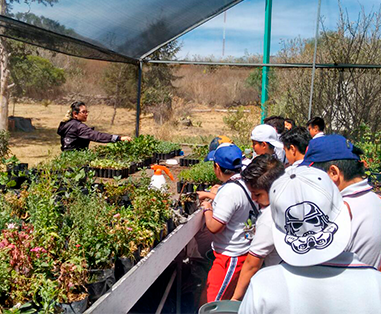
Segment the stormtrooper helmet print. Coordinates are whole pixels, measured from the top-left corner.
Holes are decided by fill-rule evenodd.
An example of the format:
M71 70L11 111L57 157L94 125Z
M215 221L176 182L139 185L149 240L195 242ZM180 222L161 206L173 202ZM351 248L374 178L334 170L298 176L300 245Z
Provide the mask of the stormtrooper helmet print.
M344 251L350 239L351 227L349 210L336 186L324 171L306 166L301 166L291 170L274 182L270 189L270 206L274 223L273 228L273 234L275 247L280 256L286 263L296 266L309 266L321 264L334 258Z
M315 204L312 202L306 201L290 206L285 213L285 219L286 223L285 228L286 231L285 242L290 245L294 252L300 254L304 254L308 252L312 249L324 249L332 243L334 237L334 233L338 230L337 224L329 221L329 217L323 213L321 209Z

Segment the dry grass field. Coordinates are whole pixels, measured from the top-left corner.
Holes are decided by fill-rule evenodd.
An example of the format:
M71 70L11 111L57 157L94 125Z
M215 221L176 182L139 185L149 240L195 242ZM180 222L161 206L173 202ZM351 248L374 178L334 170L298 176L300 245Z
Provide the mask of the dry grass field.
M11 152L22 162L29 163L29 166L33 166L44 160L49 159L60 153L60 138L56 132L58 125L68 109L68 106L52 104L45 106L41 104L35 103L33 104L16 104L14 115L32 119L32 124L36 127L35 131L30 133L20 132L12 132L10 142ZM216 135L221 134L233 135L226 127L223 121L223 117L228 113L217 112L213 108L211 112L193 112L192 109L211 109L205 106L190 104L185 104L181 100L174 104L174 115L170 121L161 126L157 125L153 120L152 115L141 115L141 126L140 130L141 134L151 134L163 140L171 140L181 142L188 142L203 141L207 143L209 139ZM87 125L95 127L96 130L113 134L126 135L134 135L135 129L135 111L124 109L118 109L114 125L110 125L113 109L105 105L88 104L88 108L90 112ZM187 127L178 122L179 118L184 116L188 116L192 119L193 126ZM253 124L258 123L259 118L259 108L252 106L254 114L258 118L254 119ZM10 108L11 113L14 108Z

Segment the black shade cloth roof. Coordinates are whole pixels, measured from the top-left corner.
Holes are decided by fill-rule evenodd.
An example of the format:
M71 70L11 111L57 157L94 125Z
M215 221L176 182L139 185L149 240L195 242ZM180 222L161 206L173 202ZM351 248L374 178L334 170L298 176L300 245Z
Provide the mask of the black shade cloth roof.
M9 6L7 16L0 15L0 32L2 36L25 42L55 51L80 57L102 60L136 63L150 54L157 49L240 2L244 0L106 0L50 0L51 4L39 1L28 2L29 4L14 2Z

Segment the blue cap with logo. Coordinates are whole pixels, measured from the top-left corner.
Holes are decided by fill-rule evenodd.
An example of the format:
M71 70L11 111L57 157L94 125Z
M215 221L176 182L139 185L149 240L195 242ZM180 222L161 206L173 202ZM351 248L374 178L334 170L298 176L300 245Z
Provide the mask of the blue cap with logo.
M213 161L223 168L232 170L233 169L237 169L242 167L242 152L239 147L233 144L228 143L224 143L220 145L219 145L217 149L213 152L212 151L213 155L212 157L211 155L209 160Z
M311 165L316 162L325 162L335 160L360 160L360 156L352 152L354 147L349 140L344 137L340 135L335 134L333 135L328 135L314 139L310 141L303 161L300 165Z

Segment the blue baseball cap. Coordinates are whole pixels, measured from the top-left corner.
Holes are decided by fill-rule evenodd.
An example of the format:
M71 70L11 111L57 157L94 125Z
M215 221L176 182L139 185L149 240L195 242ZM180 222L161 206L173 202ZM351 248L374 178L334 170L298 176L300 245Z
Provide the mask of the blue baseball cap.
M242 167L242 152L239 147L233 144L228 143L224 143L219 146L218 146L216 150L211 152L208 154L209 160L213 161L223 168L232 170L233 169L237 169Z
M310 140L303 162L299 166L305 165L309 166L316 162L325 162L335 160L360 160L360 158L357 154L353 153L354 146L349 140L344 137L340 135L335 134L333 135L328 135Z
M233 141L229 138L227 136L221 135L216 137L210 142L209 148L209 152L208 154L204 159L204 161L212 161L214 153L218 146L224 143L233 143Z

